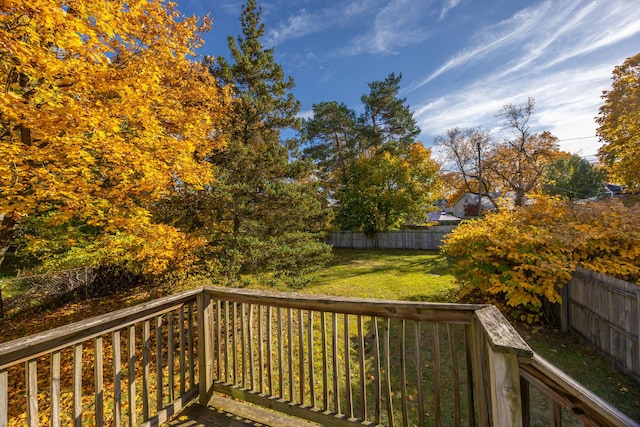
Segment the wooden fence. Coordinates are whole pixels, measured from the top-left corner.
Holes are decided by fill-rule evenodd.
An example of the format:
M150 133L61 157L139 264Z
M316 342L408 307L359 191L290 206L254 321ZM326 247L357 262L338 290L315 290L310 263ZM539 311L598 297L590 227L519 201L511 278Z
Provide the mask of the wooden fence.
M337 248L368 249L410 249L437 250L442 244L443 237L454 229L456 225L442 225L430 227L426 229L389 231L376 233L371 237L367 237L363 232L351 231L330 231L328 237L327 243Z
M599 351L610 357L620 369L640 380L640 288L638 284L623 281L579 267L568 285L563 288L563 298L561 322L562 332L575 334L589 342Z

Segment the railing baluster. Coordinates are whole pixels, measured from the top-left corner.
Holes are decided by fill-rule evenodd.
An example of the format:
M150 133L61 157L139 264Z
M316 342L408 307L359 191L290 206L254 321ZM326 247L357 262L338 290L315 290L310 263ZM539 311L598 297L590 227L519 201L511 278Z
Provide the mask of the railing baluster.
M334 410L336 414L341 414L340 392L339 375L339 361L338 354L339 350L338 345L338 328L337 313L333 312L332 315L332 342L333 348L332 357L333 379L334 406Z
M438 322L432 322L433 334L433 343L434 387L434 406L435 404L434 412L436 424L437 427L442 425L441 403L440 392L440 344Z
M259 385L258 389L259 393L264 393L264 326L263 322L264 314L264 306L259 304L258 309L258 353L259 381Z
M422 373L421 348L422 348L421 341L421 322L416 320L415 325L415 353L416 369L417 391L418 407L419 425L424 427L425 423L425 417L424 406L425 404L423 394Z
M287 336L288 358L289 390L289 400L294 403L294 373L293 350L294 345L293 334L293 315L292 310L290 307L287 311Z
M51 401L50 424L51 427L59 427L61 422L60 418L61 388L61 355L60 351L54 351L50 357L50 391L51 395L50 397ZM0 389L3 387L0 383Z
M328 398L328 353L327 337L326 318L326 313L321 311L321 333L323 365L323 409L327 412L329 407Z
M304 327L303 310L298 308L298 340L299 362L299 374L300 374L298 382L299 384L299 403L304 405L305 397L305 384L306 378L304 358Z
M113 405L114 427L121 427L122 421L122 377L121 352L120 331L117 330L112 333L112 346L113 368L113 378L114 398Z
M384 367L385 389L388 425L393 427L395 424L394 418L392 397L391 382L390 352L390 319L388 318L384 319L383 335Z
M222 357L223 347L226 347L226 343L223 342L222 337L222 319L223 301L217 299L216 304L216 323L215 327L216 335L216 343L217 349L216 353L217 371L216 379L221 382L224 378L222 372Z
M142 392L143 414L143 421L148 421L150 414L149 402L150 394L150 343L150 321L146 319L143 323L143 369Z
M314 348L313 341L314 319L314 314L312 310L308 310L308 328L307 330L308 334L307 338L308 342L308 368L309 374L310 396L310 404L312 408L316 408L315 377Z
M273 311L271 306L267 306L267 361L268 383L268 395L273 396L273 376L272 353L272 341L273 337L272 332L272 317Z
M156 410L159 411L163 408L163 348L162 342L163 340L162 327L162 316L157 316L156 318L155 339L156 337Z
M456 427L461 425L461 410L460 387L460 382L458 365L458 361L456 355L454 338L455 340L455 332L451 324L447 324L447 329L449 349L450 362L452 369L452 378L454 393L454 424Z
M180 350L179 354L180 376L180 393L184 394L186 390L186 362L185 335L184 331L185 327L185 321L184 304L179 309L179 327L178 331L179 335L179 342Z
M467 382L467 404L469 420L469 425L472 426L476 425L476 414L474 386L474 365L473 356L474 352L473 335L473 326L469 324L464 326L464 339L465 357L467 377L466 384Z
M550 426L558 427L562 427L563 424L562 419L562 408L558 402L552 397L549 397L550 414L549 425Z
M187 338L188 342L189 368L190 388L195 387L195 364L194 333L194 324L193 307L193 303L188 304L188 333Z
M357 315L358 339L359 366L360 372L360 387L361 411L360 418L366 421L368 416L367 409L367 402L366 383L367 377L365 359L365 349L364 328L362 315Z
M102 426L104 423L104 389L103 366L103 341L102 337L96 337L94 340L94 383L95 421L97 426Z
M39 423L38 414L38 401L37 378L37 359L32 359L25 362L26 391L27 407L26 405L27 413L27 425L30 427L37 427Z
M374 367L374 378L375 400L375 424L381 424L381 393L382 395L380 376L381 376L380 355L379 336L378 334L377 317L371 317L371 322L373 345Z
M347 411L346 415L349 417L353 417L353 403L352 392L351 377L350 356L349 315L345 313L344 318L344 348L345 370L345 385L346 395Z
M531 423L530 406L530 382L521 376L520 381L521 399L522 403L523 427L530 427Z
M0 372L0 427L7 427L8 425L8 373L7 369L2 369Z
M135 427L137 415L136 404L136 391L135 368L135 363L136 359L135 352L135 325L130 325L128 329L128 396L129 418L128 416L129 423L129 427Z
M404 427L409 425L408 417L407 382L406 364L407 360L406 353L406 320L402 318L400 326L399 338L400 356L401 391L402 413Z
M73 414L74 426L78 427L82 427L82 354L83 348L81 343L79 343L74 346L73 357Z
M278 340L278 369L279 391L278 395L280 399L284 398L284 366L283 336L282 315L282 311L279 306L276 311L277 317L277 322L278 332L277 336Z
M231 374L229 349L230 331L230 307L231 303L229 301L225 301L224 316L224 364L225 374L224 376L226 384L231 382Z
M231 374L232 374L232 383L237 386L238 382L238 355L237 332L237 303L233 302L231 307L232 311L232 322L230 327L230 331L232 338L232 347L231 347L233 367Z
M250 390L255 390L255 369L254 356L255 358L254 333L253 334L254 327L253 304L249 304L248 309L249 310L248 317L248 330L249 360L249 376Z
M241 366L242 368L241 379L239 375L237 378L236 384L240 384L243 388L247 388L252 389L252 385L248 385L247 366L247 349L248 345L247 338L247 329L246 310L246 306L243 302L239 305L240 313L240 351L234 347L234 351L241 357Z
M174 379L175 375L175 363L174 358L175 354L174 339L174 313L169 311L168 316L168 322L167 345L167 359L168 381L168 402L170 403L174 401L175 395L175 383Z

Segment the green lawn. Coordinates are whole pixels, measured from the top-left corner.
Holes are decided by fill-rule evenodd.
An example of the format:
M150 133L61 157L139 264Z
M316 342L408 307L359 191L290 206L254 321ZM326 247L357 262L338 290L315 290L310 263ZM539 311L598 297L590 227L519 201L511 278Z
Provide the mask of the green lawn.
M304 288L305 293L385 299L442 302L453 302L457 286L449 272L447 261L443 256L433 252L411 250L362 250L336 249L331 263L315 274L315 280Z

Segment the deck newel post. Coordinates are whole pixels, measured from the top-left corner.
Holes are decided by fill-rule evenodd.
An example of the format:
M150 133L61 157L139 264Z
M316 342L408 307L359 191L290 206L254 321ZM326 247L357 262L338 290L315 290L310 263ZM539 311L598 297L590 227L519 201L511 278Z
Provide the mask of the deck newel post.
M490 421L491 415L490 405L489 377L486 366L486 355L484 351L484 332L480 321L475 317L471 326L471 334L473 338L473 342L471 346L473 353L472 359L473 363L472 367L475 399L475 408L477 416L478 426L487 427L491 425Z
M213 348L212 344L213 330L213 307L210 295L207 291L203 289L202 293L197 295L198 317L198 346L199 388L199 402L203 407L207 405L213 393Z
M474 332L476 343L476 348L484 361L483 366L484 388L485 396L478 401L486 400L488 415L482 410L483 416L480 420L481 425L485 424L489 414L489 424L497 426L523 426L523 410L519 362L519 354L531 357L532 351L496 307L490 306L477 311L474 321Z
M523 422L518 359L516 355L511 353L499 352L492 351L488 342L487 347L489 363L490 395L492 410L492 425L509 426L522 426Z

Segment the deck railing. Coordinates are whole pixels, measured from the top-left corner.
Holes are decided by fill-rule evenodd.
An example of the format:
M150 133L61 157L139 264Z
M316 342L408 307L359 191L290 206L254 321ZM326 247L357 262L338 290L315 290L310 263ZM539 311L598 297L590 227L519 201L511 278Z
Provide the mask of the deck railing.
M35 335L0 344L0 426L26 425L31 426L46 425L57 426L106 425L121 426L158 425L179 411L181 407L198 395L198 364L195 358L201 322L197 320L197 300L202 300L203 291L187 292L131 307Z
M15 425L37 426L44 418L52 425L160 425L196 397L205 406L216 392L325 425L381 424L386 425L531 425L533 400L541 395L552 400L544 420L560 426L564 420L591 425L634 426L634 422L540 358L527 345L495 307L483 305L440 304L269 293L225 288L210 287L182 293L0 345L0 427Z

